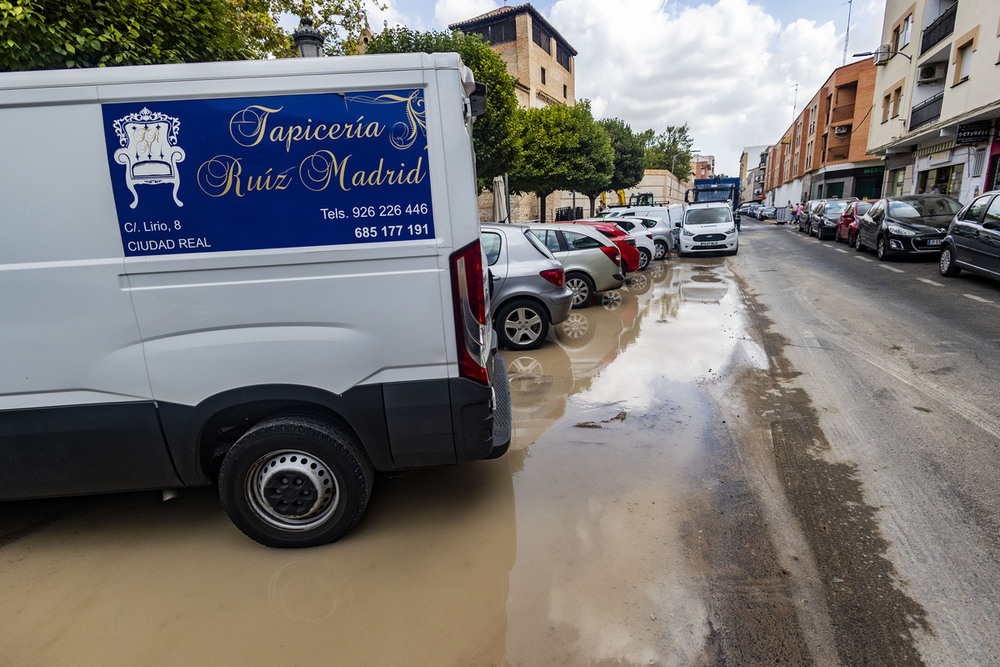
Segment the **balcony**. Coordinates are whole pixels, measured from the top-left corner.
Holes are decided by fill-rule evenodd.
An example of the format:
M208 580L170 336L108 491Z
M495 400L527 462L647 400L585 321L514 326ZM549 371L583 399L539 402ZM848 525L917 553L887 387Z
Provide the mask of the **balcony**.
M830 147L827 152L825 163L847 160L850 154L850 146Z
M831 116L831 123L834 125L838 125L843 123L843 121L854 120L855 104L850 104L842 105L833 109Z
M912 108L910 117L909 130L913 131L922 126L937 120L940 116L942 109L944 93L941 92Z
M953 5L938 17L938 18L925 28L922 35L920 54L921 56L934 46L953 33L957 11L957 2Z

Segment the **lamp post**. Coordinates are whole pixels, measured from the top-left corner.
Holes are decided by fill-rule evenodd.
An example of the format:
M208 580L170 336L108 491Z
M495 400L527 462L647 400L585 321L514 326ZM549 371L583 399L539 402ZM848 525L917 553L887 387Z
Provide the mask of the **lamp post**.
M300 26L292 34L293 40L299 53L300 57L318 57L322 52L322 48L325 38L319 30L313 27L312 20L307 17L300 18Z
M908 61L912 62L912 57L900 51L871 51L869 52L864 52L856 53L851 57L861 57L872 56L887 55L885 56L894 55L901 55L906 58Z

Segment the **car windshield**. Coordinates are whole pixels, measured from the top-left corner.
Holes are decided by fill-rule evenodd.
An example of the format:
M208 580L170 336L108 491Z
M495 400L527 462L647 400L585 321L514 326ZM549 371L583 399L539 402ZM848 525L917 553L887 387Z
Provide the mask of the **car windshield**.
M712 207L708 208L689 209L686 213L685 224L689 225L708 224L718 224L732 221L732 215L729 207Z
M856 215L862 215L868 212L868 210L872 207L873 203L871 202L859 202L855 208Z
M825 205L825 215L832 216L838 216L843 213L847 206L848 202L830 202Z
M961 207L957 201L949 197L914 198L889 201L889 216L898 219L915 218L944 215L955 215Z

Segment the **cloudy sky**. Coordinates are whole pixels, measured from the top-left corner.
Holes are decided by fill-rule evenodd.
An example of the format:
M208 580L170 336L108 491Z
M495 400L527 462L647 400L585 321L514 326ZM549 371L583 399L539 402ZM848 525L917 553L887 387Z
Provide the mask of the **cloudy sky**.
M635 132L688 123L695 148L716 158L716 171L738 176L740 155L744 147L775 143L797 114L843 59L849 7L847 0L707 0L701 3L693 0L536 0L531 3L575 49L576 97L591 99L596 117L621 117ZM372 30L380 30L384 21L418 30L445 30L448 24L469 19L503 5L504 0L382 0L389 6L385 12L369 11ZM880 41L885 0L853 0L847 63L855 60L850 54L876 49ZM524 3L512 0L511 7Z

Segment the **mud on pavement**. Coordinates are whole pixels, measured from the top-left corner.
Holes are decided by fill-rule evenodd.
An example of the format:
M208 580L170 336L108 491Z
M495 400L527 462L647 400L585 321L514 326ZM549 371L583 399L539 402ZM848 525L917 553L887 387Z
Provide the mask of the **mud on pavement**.
M818 609L816 600L799 599L799 616L813 650L813 657L822 663L900 665L924 664L915 644L919 633L932 632L924 609L900 588L901 578L886 554L889 544L880 532L876 508L865 503L864 491L854 464L830 460L831 447L820 427L818 414L807 394L793 383L798 374L784 354L789 340L771 330L773 322L767 317L767 309L737 276L753 335L766 353L770 364L763 368L746 366L732 379L737 399L729 401L729 413L740 411L737 428L743 445L762 449L743 453L755 466L772 466L781 489L763 489L763 493L783 494L796 526L771 525L775 543L795 543L781 536L782 531L795 531L807 546L809 554L778 553L786 568L794 570L803 557L811 562L801 570L803 579L809 579L809 570L815 567L816 582L798 581L797 589L822 595L824 609ZM740 549L729 548L724 552L740 554ZM832 636L823 640L827 630Z

